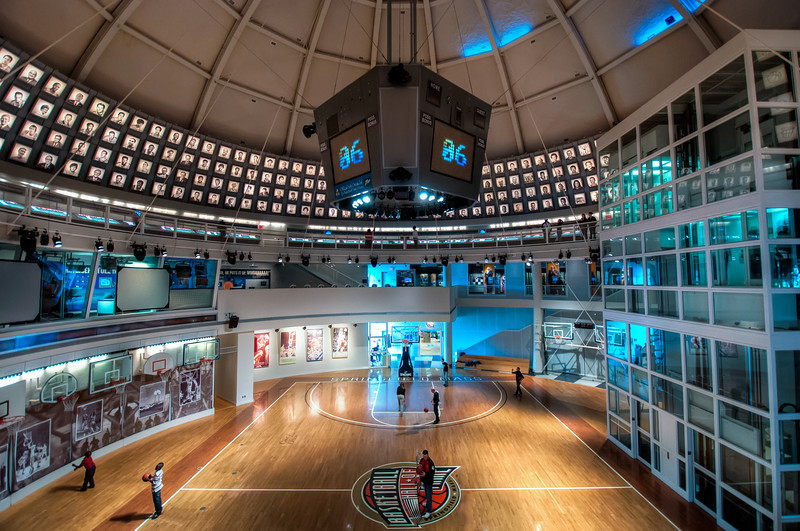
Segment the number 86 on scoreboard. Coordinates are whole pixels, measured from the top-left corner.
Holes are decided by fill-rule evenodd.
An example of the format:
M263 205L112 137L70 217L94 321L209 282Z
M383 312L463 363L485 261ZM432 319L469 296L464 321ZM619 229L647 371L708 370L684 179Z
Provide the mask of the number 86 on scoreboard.
M466 167L468 161L466 156L463 152L466 148L465 144L460 144L456 147L455 141L445 138L443 143L442 152L442 159L446 162L454 162L460 166Z

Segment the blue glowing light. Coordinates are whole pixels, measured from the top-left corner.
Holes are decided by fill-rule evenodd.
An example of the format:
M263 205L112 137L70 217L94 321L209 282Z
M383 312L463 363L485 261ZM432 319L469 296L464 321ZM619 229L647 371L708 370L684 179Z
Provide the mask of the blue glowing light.
M650 40L683 20L683 18L679 12L669 4L665 2L661 9L654 12L650 20L646 21L635 33L633 42L636 47ZM688 12L693 13L706 1L704 0L680 0Z
M467 158L462 151L467 147L463 144L459 144L457 148L456 147L454 141L450 139L445 139L443 144L442 153L442 157L445 162L451 162L455 161L459 166L465 167L467 163Z
M509 29L503 34L500 36L499 41L501 47L506 45L528 34L533 28L529 25L525 24L519 26L513 27Z
M421 191L419 195L420 200L426 200L428 196L427 192L423 191Z
M356 147L360 140L355 140L349 149L346 145L339 150L339 162L341 170L347 169L352 164L358 164L364 159L364 152Z
M527 23L513 26L498 34L496 40L499 47L505 46L523 37L532 31L533 27ZM468 39L463 49L463 56L468 57L487 53L492 51L491 43L488 39Z

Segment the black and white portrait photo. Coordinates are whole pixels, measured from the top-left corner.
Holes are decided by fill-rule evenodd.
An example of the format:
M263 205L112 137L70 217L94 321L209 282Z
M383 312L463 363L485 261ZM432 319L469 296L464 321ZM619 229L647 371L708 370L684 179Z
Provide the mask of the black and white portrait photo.
M0 492L6 492L8 489L8 444L0 446Z
M180 387L179 404L181 406L201 400L201 390L200 369L198 368L181 373Z
M75 441L79 441L88 437L102 432L103 410L103 400L101 399L86 404L78 405L77 410L75 424Z
M50 464L50 448L51 420L47 420L18 431L16 438L15 467L15 478L17 482L29 478L37 472L47 469Z
M140 386L139 407L138 418L143 418L164 412L166 382L163 381Z

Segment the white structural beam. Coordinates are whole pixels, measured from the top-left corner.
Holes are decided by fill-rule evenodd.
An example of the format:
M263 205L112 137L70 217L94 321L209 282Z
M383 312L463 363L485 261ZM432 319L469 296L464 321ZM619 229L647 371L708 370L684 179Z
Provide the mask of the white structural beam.
M669 3L677 10L706 49L710 54L717 50L722 45L721 40L707 23L703 20L696 17L686 9L682 2L678 0L669 0Z
M296 127L298 114L303 98L304 90L306 86L311 65L319 38L330 4L331 0L323 0L314 23L308 45L308 49L303 62L300 75L295 92L293 109L291 115L287 131L284 152L290 154L293 144L293 140Z
M78 61L70 76L77 81L83 82L93 68L117 33L124 25L126 21L141 3L142 0L123 0L114 10L111 14L111 18L106 18L106 21L96 34ZM100 11L106 14L106 10L100 6Z
M483 0L474 0L488 36L504 93L510 114L512 125L512 129L514 133L518 152L520 154L524 152L524 144L522 140L520 125L510 84L508 74L501 55L493 26L488 14L488 10Z
M572 21L566 14L562 6L558 0L548 0L548 3L570 39L583 65L592 81L592 84L599 101L602 107L609 126L613 126L617 121L616 113L611 104L609 96L603 83L597 72L597 68L582 38L579 34Z
M380 29L380 24L382 16L383 0L376 0L373 20L372 37L371 36L372 43L369 67L372 68L376 66L379 49Z
M210 107L212 96L224 69L239 40L242 33L247 26L248 22L262 0L248 0L245 5L240 18L237 19L229 31L225 41L222 46L216 58L209 77L206 82L194 112L191 124L191 128L195 130L200 126L205 119Z
M434 28L432 17L431 6L430 0L423 0L423 8L426 26L426 38L428 45L430 60L430 69L435 72L437 72L437 59L433 32Z

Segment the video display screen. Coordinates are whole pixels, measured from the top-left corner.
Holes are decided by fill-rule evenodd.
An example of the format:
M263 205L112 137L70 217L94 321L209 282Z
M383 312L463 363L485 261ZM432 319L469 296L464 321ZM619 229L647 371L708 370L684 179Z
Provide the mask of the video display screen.
M330 145L334 178L334 184L338 184L371 172L365 125L364 120L330 140Z
M432 171L471 183L473 171L475 137L437 120L434 126L431 167Z

